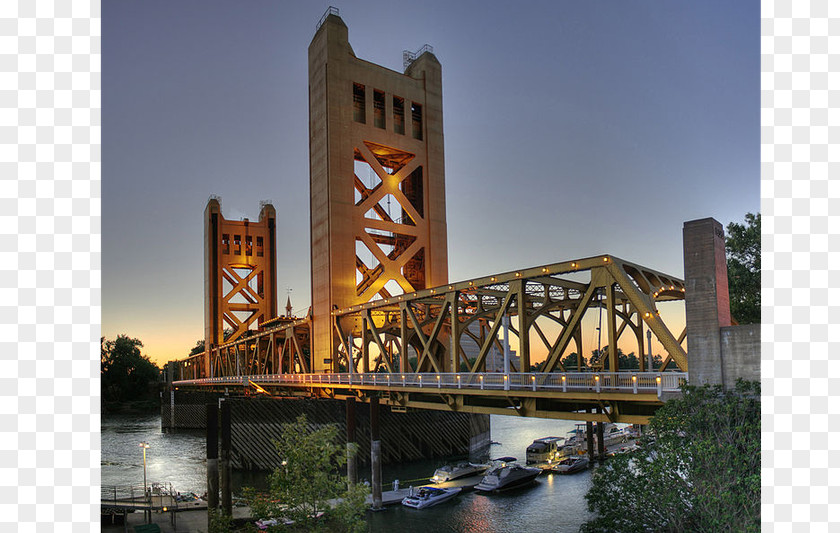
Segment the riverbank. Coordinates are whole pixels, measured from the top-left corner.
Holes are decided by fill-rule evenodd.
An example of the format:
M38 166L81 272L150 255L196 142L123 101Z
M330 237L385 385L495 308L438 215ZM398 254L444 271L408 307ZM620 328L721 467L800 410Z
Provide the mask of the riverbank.
M103 415L124 415L147 416L159 416L160 410L160 400L157 398L149 398L147 399L123 402L109 402L103 401L101 405Z

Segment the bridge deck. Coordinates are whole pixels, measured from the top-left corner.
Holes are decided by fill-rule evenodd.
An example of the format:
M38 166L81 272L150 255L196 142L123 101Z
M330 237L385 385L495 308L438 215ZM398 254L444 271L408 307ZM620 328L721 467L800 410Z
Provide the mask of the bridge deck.
M393 408L418 408L482 414L495 414L578 420L645 423L656 407L662 404L662 394L677 392L688 376L685 372L584 372L582 373L394 373L284 374L217 377L173 382L174 387L229 392L232 386L249 394L261 394L278 397L309 396L336 398L340 396L357 396L364 400L371 395L376 395Z
M523 391L555 393L578 392L650 394L678 391L680 384L686 380L688 374L681 372L585 372L581 373L350 373L283 374L216 377L173 382L174 386L204 386L223 385L266 386L281 385L287 387L330 387L341 386L399 391L418 389L453 389L467 391L492 391L496 393L511 391Z

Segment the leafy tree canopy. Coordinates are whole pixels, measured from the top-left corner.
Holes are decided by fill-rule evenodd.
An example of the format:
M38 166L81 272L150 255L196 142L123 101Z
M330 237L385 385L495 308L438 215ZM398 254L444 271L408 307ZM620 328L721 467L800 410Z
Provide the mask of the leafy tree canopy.
M727 235L725 241L726 249L731 315L739 324L757 323L761 322L760 300L761 278L761 213L753 214L748 212L745 216L745 224L731 223L727 225Z
M588 366L587 360L585 357L581 357L581 366L578 365L578 355L576 352L572 352L562 358L560 362L566 370L572 372L581 371L585 370Z
M101 337L101 384L104 401L121 402L146 399L154 395L154 391L150 386L158 380L160 370L147 356L142 355L140 349L143 345L139 339L130 338L122 333L114 340L107 340Z
M269 476L269 494L261 495L250 489L246 489L246 498L255 516L276 518L283 517L294 521L293 531L319 531L358 532L367 530L364 518L368 488L361 484L348 486L347 478L340 473L346 462L346 450L339 443L337 426L330 424L313 429L308 423L305 415L301 415L295 422L282 425L281 433L275 445L284 465ZM331 506L329 500L340 499L337 505Z
M580 527L583 533L618 532L745 531L760 532L760 386L758 382L738 381L735 390L724 391L720 386L685 387L681 398L668 401L650 420L649 435L638 450L616 456L593 473L593 484L586 496L589 509L599 516Z
M205 350L205 339L200 339L196 341L195 345L189 352L188 356L191 356L203 353Z
M600 352L597 350L592 350L591 356L588 361L588 366L600 370L610 372L609 351L609 346L604 346ZM632 370L640 368L640 363L638 358L634 352L626 354L619 348L617 348L618 366L618 370ZM660 354L657 354L652 357L652 370L658 370L664 361ZM665 369L671 369L676 368L676 364L672 360ZM647 356L645 356L645 362L647 366ZM646 367L646 371L651 371L651 369Z

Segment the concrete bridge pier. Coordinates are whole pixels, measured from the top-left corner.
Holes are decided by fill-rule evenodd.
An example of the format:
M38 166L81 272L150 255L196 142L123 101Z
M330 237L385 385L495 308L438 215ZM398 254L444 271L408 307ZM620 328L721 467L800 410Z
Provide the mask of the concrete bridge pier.
M231 471L231 415L230 404L226 401L221 402L221 437L220 472L221 506L223 513L232 517Z
M599 462L604 462L606 455L604 435L604 422L596 422L596 428L598 443L598 458Z
M355 444L356 444L356 403L354 397L348 397L345 404L346 426L346 449L348 486L357 483L357 468Z
M207 430L206 434L207 474L207 492L208 510L218 508L219 502L218 494L219 490L218 437L218 404L211 403L206 405L206 426ZM208 530L210 528L208 512Z
M378 510L382 509L382 486L381 463L381 448L379 418L379 399L377 395L370 398L370 422L371 444L371 486L372 490L373 510Z
M586 432L587 446L588 454L590 462L594 462L595 456L594 450L593 433L593 423L590 421L586 421Z

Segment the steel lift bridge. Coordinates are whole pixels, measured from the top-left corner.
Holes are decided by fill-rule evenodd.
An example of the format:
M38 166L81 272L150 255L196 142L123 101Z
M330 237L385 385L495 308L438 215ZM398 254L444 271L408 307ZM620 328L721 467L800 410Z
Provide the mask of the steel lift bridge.
M675 336L660 318L656 303L685 299L682 280L606 255L558 263L453 283L448 279L441 65L430 46L406 55L402 73L356 57L345 23L331 7L319 22L308 50L309 64L310 234L312 310L306 319L277 316L274 208L264 204L259 221L224 221L218 201L211 199L205 212L205 352L180 363L180 380L173 385L286 396L376 398L394 409L423 408L482 414L500 414L597 421L644 422L688 374L683 332ZM572 352L579 354L576 369L582 367L583 340L591 341L600 317L598 333L608 350L593 372L567 372L562 361ZM666 350L663 368L646 368L643 356L645 323ZM640 367L617 373L619 340L625 345L635 338ZM518 364L509 357L503 366L496 362L509 345L498 337L518 340Z
M356 398L366 401L373 395L396 411L414 408L602 422L645 423L667 396L687 380L687 355L684 349L685 329L676 336L661 319L656 303L684 300L685 288L682 280L609 255L601 255L452 283L333 311L330 318L337 349L333 354L311 354L310 339L314 317L269 321L258 331L180 362L180 378L173 386L286 397ZM604 330L604 357L587 372L568 372L561 361L571 353L577 353L577 368L582 368L583 339ZM506 345L498 335L517 337L519 366L506 356L503 371L487 372L487 359L493 347L506 354ZM645 368L644 324L654 334L667 353L659 368ZM618 344L628 336L636 341L639 368L618 371ZM324 372L312 372L314 357L323 357ZM477 356L468 358L464 346L476 345ZM547 356L535 365L532 360L536 351Z

